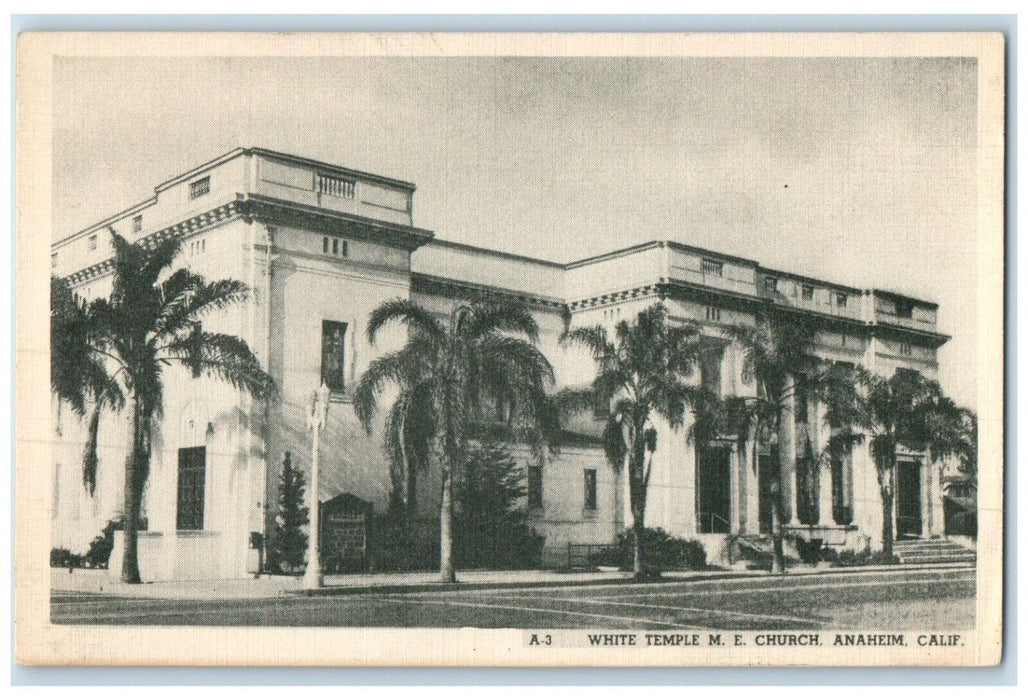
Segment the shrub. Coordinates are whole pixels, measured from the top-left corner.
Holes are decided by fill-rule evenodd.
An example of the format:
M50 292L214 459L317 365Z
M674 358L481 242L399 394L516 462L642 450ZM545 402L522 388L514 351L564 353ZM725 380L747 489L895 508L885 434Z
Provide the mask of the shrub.
M455 489L457 507L454 520L455 532L455 560L458 566L467 568L516 569L536 568L540 566L544 539L527 524L528 513L522 506L522 501L527 492L524 486L525 470L517 465L508 448L502 444L487 442L471 449Z
M65 548L52 548L50 555L50 563L51 567L64 568L81 568L84 564L84 558L81 554L76 554Z
M659 570L704 570L707 564L705 549L701 543L695 540L674 537L660 528L645 528L643 538L644 568ZM616 566L624 570L632 570L634 563L634 537L631 528L618 533L615 547L604 549L589 557L589 563L594 566Z
M372 571L391 572L426 571L437 569L439 565L439 525L437 520L422 520L406 519L398 511L374 518L371 524L369 534L369 567Z
M876 552L867 551L855 552L851 550L841 550L837 555L833 552L832 554L825 557L828 560L835 561L838 566L844 567L878 565L890 565L899 563L898 557L894 556L890 557L886 557L884 553L880 551Z
M293 572L303 567L306 561L308 537L303 528L309 524L309 509L306 504L304 475L292 465L290 452L285 452L279 486L276 516L273 523L267 565L269 571Z
M109 520L99 535L93 539L85 556L85 561L90 567L97 568L107 568L111 552L112 552L114 543L114 531L123 529L121 518Z

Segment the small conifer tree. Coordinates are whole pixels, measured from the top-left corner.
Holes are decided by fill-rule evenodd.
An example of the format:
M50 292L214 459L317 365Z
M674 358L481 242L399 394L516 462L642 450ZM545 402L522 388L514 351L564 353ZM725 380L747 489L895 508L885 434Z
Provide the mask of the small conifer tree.
M292 572L302 567L305 561L308 541L304 528L309 522L309 512L305 498L305 483L303 474L292 465L290 452L285 452L278 496L277 511L273 529L272 547L269 556L269 568L287 572Z

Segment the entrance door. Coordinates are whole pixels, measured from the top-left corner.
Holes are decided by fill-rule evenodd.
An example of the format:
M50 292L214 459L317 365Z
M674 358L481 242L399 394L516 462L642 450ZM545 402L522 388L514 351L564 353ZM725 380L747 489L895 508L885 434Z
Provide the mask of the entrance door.
M697 503L698 533L729 533L731 520L731 455L729 447L716 446L700 449L697 467Z
M897 465L896 499L896 521L898 538L915 538L920 537L922 532L920 466L919 462L909 461L899 461Z

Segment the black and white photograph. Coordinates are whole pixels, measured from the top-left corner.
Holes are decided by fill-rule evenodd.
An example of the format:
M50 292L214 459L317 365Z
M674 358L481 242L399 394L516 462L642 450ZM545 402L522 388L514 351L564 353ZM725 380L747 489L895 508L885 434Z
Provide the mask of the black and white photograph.
M997 34L881 35L231 35L28 34L19 37L18 278L18 385L16 645L24 664L733 665L995 665L1001 656L1003 427L1003 37Z

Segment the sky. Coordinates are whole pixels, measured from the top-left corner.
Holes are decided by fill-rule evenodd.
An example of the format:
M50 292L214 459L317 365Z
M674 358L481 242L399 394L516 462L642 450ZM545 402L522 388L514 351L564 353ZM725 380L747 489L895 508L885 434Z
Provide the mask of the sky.
M651 240L667 239L753 259L766 266L855 286L887 289L940 303L938 329L954 338L940 350L940 380L959 404L975 405L976 300L976 62L965 58L274 58L142 58L58 58L55 63L54 126L54 238L63 237L153 195L154 185L239 146L261 146L415 182L414 223L444 239L564 262Z

